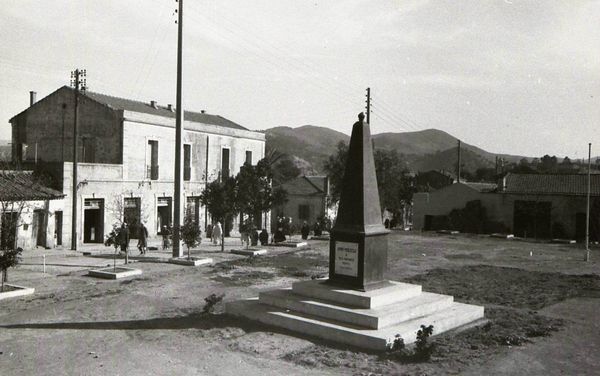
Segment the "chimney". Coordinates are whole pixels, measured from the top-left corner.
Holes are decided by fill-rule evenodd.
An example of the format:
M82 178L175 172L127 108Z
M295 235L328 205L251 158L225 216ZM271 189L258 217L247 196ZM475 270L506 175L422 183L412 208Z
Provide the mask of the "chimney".
M153 101L150 101L150 106L153 108L157 109L157 102L155 100L151 100Z
M168 104L167 107L167 108L170 112L174 112L175 110L172 104Z
M29 94L30 92L30 106L31 106L36 103L36 97L37 93L34 91L30 91Z
M498 180L498 190L499 192L503 192L506 190L507 186L506 177L507 177L506 175L504 176Z

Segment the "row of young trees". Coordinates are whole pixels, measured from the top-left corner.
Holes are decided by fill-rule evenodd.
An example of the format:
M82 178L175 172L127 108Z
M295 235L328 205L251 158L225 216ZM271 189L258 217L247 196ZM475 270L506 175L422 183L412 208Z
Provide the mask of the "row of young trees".
M568 157L565 157L561 160L555 156L546 155L539 158L534 158L530 160L526 158L519 159L519 162L507 162L500 157L498 167L488 168L479 168L473 173L464 170L462 177L470 181L495 182L501 177L510 172L524 174L560 174L579 173L587 171L587 161L579 160L572 160ZM600 160L598 159L592 164L592 168L596 170L600 169Z
M251 231L265 213L275 206L283 204L287 199L287 193L281 188L272 188L273 175L271 158L264 158L254 166L247 163L242 166L239 173L234 177L230 177L218 179L208 184L200 196L200 200L215 221L219 221L224 224L233 219L237 215L242 214L248 217L241 225L243 231ZM223 238L221 240L222 251L224 249Z

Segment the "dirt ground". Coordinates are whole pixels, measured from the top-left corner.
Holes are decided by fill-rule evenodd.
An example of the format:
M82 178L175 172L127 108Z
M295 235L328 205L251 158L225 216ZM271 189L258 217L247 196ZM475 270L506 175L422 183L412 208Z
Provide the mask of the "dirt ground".
M10 272L10 282L36 288L36 295L0 301L0 375L150 375L429 375L446 374L551 375L596 374L600 366L600 325L596 317L600 307L600 251L592 249L592 262L584 262L581 246L527 242L466 235L453 236L394 232L389 237L389 279L422 284L424 290L454 295L456 301L485 305L487 321L485 325L432 337L434 351L429 362L415 363L391 353L368 353L307 337L303 337L222 314L222 304L217 305L214 314L203 314L204 298L212 294L225 294L225 301L256 296L260 290L291 285L293 281L327 276L328 242L310 241L310 249L296 250L277 247L264 257L247 258L219 252L217 247L205 245L193 251L194 255L213 257L216 265L193 268L162 263L168 253L153 252L132 265L143 270L143 275L120 281L101 280L85 276L87 268L112 264L109 249L99 249L90 256L53 250L47 258L46 273L42 273L39 251L28 251L22 266Z

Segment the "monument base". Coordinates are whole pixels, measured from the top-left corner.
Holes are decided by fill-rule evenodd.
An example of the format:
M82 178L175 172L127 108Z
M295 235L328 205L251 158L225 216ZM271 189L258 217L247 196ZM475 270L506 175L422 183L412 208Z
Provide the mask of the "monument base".
M472 323L484 317L484 307L454 302L452 296L421 292L421 286L390 281L388 286L366 292L341 288L321 280L295 282L291 288L261 292L258 298L226 303L226 313L247 318L307 335L371 350L385 350L398 334L407 345L416 341L416 334L421 325L434 325L434 335Z

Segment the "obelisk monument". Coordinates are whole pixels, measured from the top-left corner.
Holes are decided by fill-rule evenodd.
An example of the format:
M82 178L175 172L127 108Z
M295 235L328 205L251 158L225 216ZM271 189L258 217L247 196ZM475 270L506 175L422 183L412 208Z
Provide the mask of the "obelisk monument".
M387 236L389 232L382 224L381 213L369 123L364 122L364 113L359 113L357 122L353 125L336 222L331 232L329 263L329 283L353 289L368 291L390 285L384 278L387 265Z

